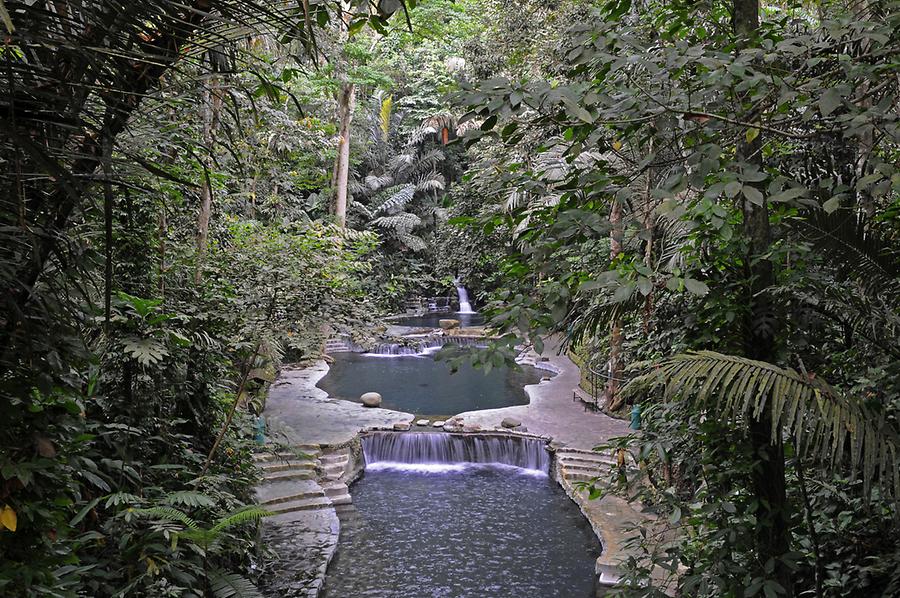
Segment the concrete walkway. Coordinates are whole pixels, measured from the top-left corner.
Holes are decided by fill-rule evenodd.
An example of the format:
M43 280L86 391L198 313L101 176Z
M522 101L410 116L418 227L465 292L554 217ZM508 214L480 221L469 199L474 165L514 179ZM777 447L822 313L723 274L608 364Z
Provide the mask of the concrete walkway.
M536 385L528 385L525 389L530 398L530 404L495 409L467 412L459 415L464 425L478 425L485 429L499 427L504 418L510 417L521 421L529 432L554 438L554 445L590 450L613 437L626 435L629 431L627 422L597 412L585 411L582 401L573 401L573 391L579 384L580 370L566 355L555 355L558 345L548 342L541 357L546 357L546 361L536 361L535 366L557 372L555 376Z
M328 372L328 365L322 359L310 367L299 369L285 368L270 389L264 414L267 421L268 432L273 441L293 446L308 444L335 446L350 442L363 428L390 427L396 423L410 423L414 419L412 414L377 408L366 408L360 403L330 398L325 391L315 386Z

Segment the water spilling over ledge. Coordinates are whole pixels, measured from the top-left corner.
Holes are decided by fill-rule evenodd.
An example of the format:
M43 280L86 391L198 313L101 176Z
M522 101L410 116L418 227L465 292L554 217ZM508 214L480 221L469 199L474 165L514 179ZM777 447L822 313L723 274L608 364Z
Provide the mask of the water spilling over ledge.
M393 468L427 471L444 471L457 469L468 464L493 464L506 465L546 474L550 467L550 456L546 449L545 442L539 439L504 435L479 435L420 432L394 433L390 432L375 432L362 437L362 448L368 469Z
M405 344L397 343L380 343L375 345L372 351L363 354L370 356L383 356L387 357L410 356L417 356L421 357L431 355L447 344L453 344L461 346L473 346L478 347L485 346L485 340L481 338L467 337L442 336L437 337L432 336L416 341L411 341Z

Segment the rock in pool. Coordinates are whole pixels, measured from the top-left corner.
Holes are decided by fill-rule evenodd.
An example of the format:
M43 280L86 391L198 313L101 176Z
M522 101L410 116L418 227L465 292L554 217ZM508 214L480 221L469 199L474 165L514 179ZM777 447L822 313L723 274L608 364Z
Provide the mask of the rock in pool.
M364 406L369 407L379 407L382 402L382 397L379 393L375 392L368 392L361 395L360 399Z

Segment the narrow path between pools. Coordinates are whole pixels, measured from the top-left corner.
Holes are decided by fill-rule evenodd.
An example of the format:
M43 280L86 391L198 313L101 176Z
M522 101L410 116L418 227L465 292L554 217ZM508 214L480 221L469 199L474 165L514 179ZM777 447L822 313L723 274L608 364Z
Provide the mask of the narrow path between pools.
M359 447L359 434L371 430L431 429L415 425L415 414L365 407L357 402L331 398L315 384L329 371L324 360L305 368L285 368L270 390L264 415L272 442L293 448L293 454L258 456L267 483L258 491L261 504L279 514L267 520L263 531L277 555L264 564L268 570L279 572L262 584L267 595L282 598L319 596L326 571L337 547L340 524L335 509L341 510L344 517L354 508L347 488L361 473L364 466ZM530 404L461 413L455 420L465 432L514 434L500 424L505 419L519 420L529 436L547 438L556 464L550 473L581 510L604 547L595 570L601 586L614 584L618 577L616 564L625 556L622 545L628 527L647 518L614 495L591 501L573 485L598 475L612 457L591 451L594 447L629 431L624 421L584 409L580 401L573 401L573 390L579 382L579 369L564 355L555 355L556 345L548 341L543 357L531 353L525 362L555 372L553 377L526 387Z

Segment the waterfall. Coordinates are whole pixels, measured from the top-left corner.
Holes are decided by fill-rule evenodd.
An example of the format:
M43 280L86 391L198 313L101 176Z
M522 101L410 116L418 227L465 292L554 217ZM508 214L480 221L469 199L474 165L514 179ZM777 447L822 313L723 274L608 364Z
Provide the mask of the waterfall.
M456 344L464 346L484 346L484 340L480 338L468 337L440 336L432 336L410 344L390 343L380 343L375 345L371 352L364 353L368 355L389 357L408 356L428 356L446 344Z
M456 287L459 299L459 313L464 314L471 314L475 313L472 308L468 298L468 293L464 286L458 283Z
M435 432L411 432L403 433L381 432L362 436L362 448L368 469L389 468L419 469L437 471L459 469L468 464L502 464L544 473L549 472L550 458L543 441L538 439L499 435L464 435Z

